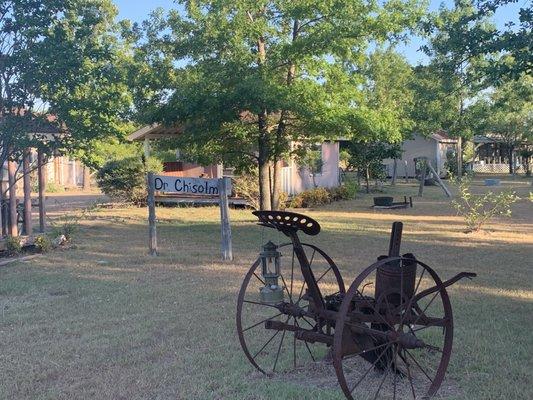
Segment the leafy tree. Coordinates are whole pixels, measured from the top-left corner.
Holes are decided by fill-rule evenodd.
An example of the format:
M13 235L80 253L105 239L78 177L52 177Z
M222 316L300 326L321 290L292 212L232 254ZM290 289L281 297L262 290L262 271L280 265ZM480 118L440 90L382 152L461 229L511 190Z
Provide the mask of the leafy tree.
M487 16L479 16L473 0L454 0L454 8L449 9L442 7L437 14L431 15L423 26L429 40L429 44L422 47L426 54L431 57L431 66L426 68L419 68L420 75L426 79L419 85L424 92L424 85L432 85L434 91L421 96L419 100L423 102L425 97L430 97L434 106L438 106L432 114L435 119L428 126L438 126L458 138L459 142L457 169L457 174L462 176L462 140L470 138L472 134L471 120L468 111L468 101L481 90L489 86L491 82L485 78L481 72L490 62L491 54L480 51L481 44L492 38L496 32L495 28L489 21Z
M355 140L350 142L349 143L347 149L350 155L349 162L349 166L356 168L359 172L363 171L365 179L366 192L370 194L370 182L371 178L380 179L384 178L383 160L387 158L399 158L401 155L401 147L397 144L391 144L383 142L363 142Z
M0 133L0 166L8 159L18 159L25 147L38 147L47 152L56 149L64 150L82 147L93 138L116 134L123 118L131 103L124 77L125 54L117 36L114 24L116 10L110 0L73 0L68 2L59 0L21 1L0 1ZM34 132L58 131L62 132L58 135L27 135Z
M509 21L505 24L505 28L497 32L490 38L479 43L477 47L477 52L486 54L491 53L498 52L502 54L498 61L487 66L487 71L495 81L500 82L510 78L517 79L523 74L531 74L533 65L531 57L533 38L533 3L527 2L522 2L518 10L518 16L517 21ZM519 0L481 0L477 2L478 7L478 20L493 13L500 7L515 3L519 3Z
M509 81L496 88L490 97L490 102L487 108L487 116L485 126L486 132L493 135L504 143L508 152L509 168L509 173L514 173L514 166L513 153L525 142L533 140L533 77L524 74L520 79Z
M288 142L317 142L321 136L341 135L352 131L354 124L375 123L364 119L361 109L360 66L365 58L369 43L395 39L420 18L422 10L418 0L374 2L338 0L328 1L317 0L301 1L200 0L192 1L179 0L184 9L173 10L165 20L156 13L142 30L134 26L127 35L138 43L136 58L140 74L136 81L140 92L143 84L147 85L149 97L139 111L145 122L162 122L169 125L178 123L185 129L180 141L184 149L196 148L198 153L208 154L213 161L223 161L231 165L258 165L261 209L278 208L282 160L290 151ZM166 83L158 77L169 77Z

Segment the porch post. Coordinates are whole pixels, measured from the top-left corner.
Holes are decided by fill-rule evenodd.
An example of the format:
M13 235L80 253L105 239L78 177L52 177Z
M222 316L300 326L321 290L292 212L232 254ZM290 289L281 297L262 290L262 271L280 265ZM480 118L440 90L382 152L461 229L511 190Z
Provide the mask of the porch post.
M24 234L30 236L32 235L32 211L31 196L30 173L30 149L28 148L24 150L23 167L23 179L24 201Z
M8 160L8 171L9 193L9 213L8 211L9 219L9 235L14 237L18 236L17 215L16 192L15 181L16 167L14 161Z

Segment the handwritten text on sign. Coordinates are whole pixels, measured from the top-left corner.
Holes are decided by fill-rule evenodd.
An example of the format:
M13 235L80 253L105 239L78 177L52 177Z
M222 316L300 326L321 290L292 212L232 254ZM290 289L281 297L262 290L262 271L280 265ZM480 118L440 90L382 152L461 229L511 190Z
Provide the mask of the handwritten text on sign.
M156 175L154 178L155 190L168 193L176 193L200 195L207 195L214 196L219 195L218 183L218 179L195 178L177 177L172 176ZM228 192L231 192L231 188L227 188Z

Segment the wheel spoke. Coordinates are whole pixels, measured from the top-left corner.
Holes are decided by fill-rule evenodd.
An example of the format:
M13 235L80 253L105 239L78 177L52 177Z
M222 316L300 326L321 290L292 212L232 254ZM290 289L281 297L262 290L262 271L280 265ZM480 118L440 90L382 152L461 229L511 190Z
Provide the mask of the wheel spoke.
M254 272L253 275L264 285L265 285L265 281L262 279Z
M252 304L264 306L273 308L278 309L277 306L271 304L260 302L248 300L243 300L243 303L247 303Z
M254 361L255 359L277 335L278 333L279 335L280 330L277 330L263 346L252 358Z
M424 268L419 278L416 286L413 292L413 294L411 298L410 297L409 302L405 310L405 312L400 321L400 325L402 325L404 320L404 318L407 313L410 309L413 300L416 295L423 277L426 270L425 268Z
M318 283L331 269L332 271L332 267L330 266L316 281Z
M286 292L288 294L290 303L293 304L292 296L288 289L287 285L283 276L284 275L280 273L280 276L282 280L284 289Z
M357 382L350 391L351 394L355 389L362 381L375 366L377 363L387 351L390 347L391 345L389 342L388 344L385 348L381 353L379 357L375 360L369 368L364 374Z
M345 360L367 353L371 351L376 350L391 343L387 342L380 345L373 347L372 348L363 350L357 353L351 354L344 357L343 356L343 360Z
M286 332L286 330L283 330L282 337L277 351L275 360L272 372L274 373L277 365L278 360L282 346Z
M292 299L293 291L294 271L294 270L295 252L293 247L292 255L291 270L291 279L290 292L290 296Z
M373 399L374 400L376 400L383 385L385 381L387 376L388 376L389 370L391 366L393 359L392 357L386 369L383 377L381 381L377 391Z
M305 346L307 349L310 355L312 360L314 361L312 362L316 362L316 361L312 353L312 352L309 347L308 343L305 340L304 342ZM297 327L300 327L300 325L299 325L297 320L296 319L294 320Z
M414 362L427 378L431 383L432 384L433 384L433 380L431 379L427 373L421 366L415 358L411 354L406 348L405 351L406 353Z
M394 361L394 367L393 390L393 400L396 400L396 389L398 370L397 365L398 347L395 348Z
M408 363L406 358L400 355L400 357L404 362L407 368L407 372L410 385L413 397L413 400L416 400L416 396L411 374L410 369L409 363Z
M267 321L272 320L272 319L277 317L283 314L284 313L279 313L273 316L262 320L257 323L246 328L241 331L244 332L245 332Z
M422 316L423 314L424 316L426 311L432 303L440 292L438 291L437 291L430 301L425 307L423 311L421 312L412 325L416 325L416 324L418 321Z

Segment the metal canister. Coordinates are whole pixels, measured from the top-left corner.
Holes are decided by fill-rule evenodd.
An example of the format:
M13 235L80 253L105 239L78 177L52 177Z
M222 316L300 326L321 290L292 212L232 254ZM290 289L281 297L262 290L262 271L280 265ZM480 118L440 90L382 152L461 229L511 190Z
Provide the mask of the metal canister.
M387 263L377 268L375 290L375 299L378 300L385 294L387 301L391 306L397 306L401 304L401 293L403 294L404 302L411 298L414 294L417 264L415 256L409 252L401 256L407 260L398 260ZM389 257L385 255L378 256L378 261Z

